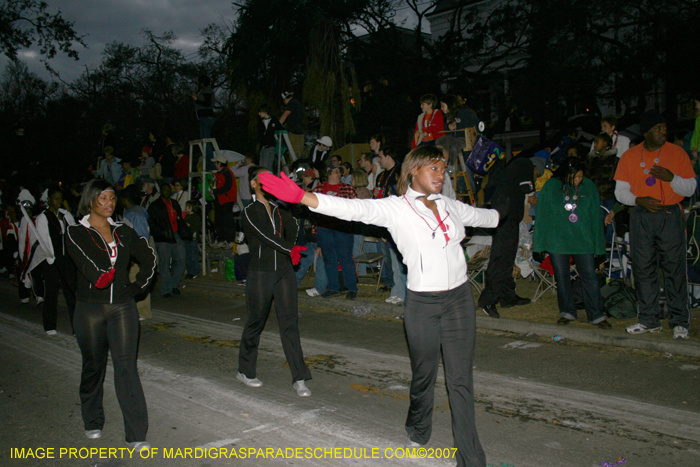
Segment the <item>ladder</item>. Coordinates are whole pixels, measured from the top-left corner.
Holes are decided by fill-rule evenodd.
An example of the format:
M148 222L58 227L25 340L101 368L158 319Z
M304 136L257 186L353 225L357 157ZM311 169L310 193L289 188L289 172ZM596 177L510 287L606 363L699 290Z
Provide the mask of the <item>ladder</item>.
M460 152L458 159L459 165L461 170L454 173L453 186L455 193L458 198L467 198L469 204L476 206L476 202L473 188L468 177L467 167L462 153ZM476 127L471 127L455 131L463 131L465 139L465 146L463 147L463 151L472 151L476 138ZM466 192L460 193L457 189L457 181L459 177L462 177L465 183L466 188Z
M193 140L189 141L189 167L188 188L190 191L190 197L192 200L192 181L193 177L201 177L202 183L201 209L202 217L202 229L200 239L201 243L202 259L201 269L204 276L208 273L207 265L207 254L206 250L207 246L206 225L206 193L208 189L206 185L207 181L207 174L212 174L206 170L206 147L207 143L211 144L216 155L220 157L221 153L215 138L205 138L203 139ZM198 147L203 157L202 172L193 172L192 169L194 147Z

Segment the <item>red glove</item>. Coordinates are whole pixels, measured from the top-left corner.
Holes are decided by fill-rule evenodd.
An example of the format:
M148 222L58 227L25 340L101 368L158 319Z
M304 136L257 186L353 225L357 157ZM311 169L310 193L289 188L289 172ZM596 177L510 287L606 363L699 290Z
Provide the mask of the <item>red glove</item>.
M95 285L98 289L103 289L107 287L112 281L114 277L115 271L114 267L107 272L108 273L103 273L99 278Z
M259 178L264 190L279 199L279 200L296 204L300 202L304 195L305 191L283 173L278 177L268 172L264 172L259 175Z
M292 248L291 253L291 257L293 265L295 265L299 264L301 257L301 252L307 250L307 247L299 246L300 245L296 245Z

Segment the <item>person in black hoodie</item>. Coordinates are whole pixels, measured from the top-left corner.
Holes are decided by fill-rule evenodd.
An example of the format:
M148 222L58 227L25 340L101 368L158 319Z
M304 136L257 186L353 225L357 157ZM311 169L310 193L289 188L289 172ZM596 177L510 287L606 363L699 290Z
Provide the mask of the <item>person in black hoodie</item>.
M292 266L299 263L301 252L307 248L295 245L298 231L298 222L289 212L280 210L274 201L269 200L258 179L258 174L268 170L258 166L250 166L249 171L250 187L255 191L255 201L244 209L242 220L242 226L249 246L251 257L246 284L246 302L249 315L241 338L237 379L250 387L259 387L263 384L256 376L257 351L260 339L274 298L283 349L292 374L292 383L299 396L308 398L311 394L304 381L312 378L303 356L298 326L297 290L295 274Z
M68 227L66 247L78 270L74 327L83 360L80 389L81 405L86 437L90 439L100 438L105 419L102 400L108 353L111 353L114 370L115 389L123 415L125 427L125 439L129 447L139 452L150 447L146 440L148 417L145 399L137 369L137 357L139 333L139 319L134 297L143 291L153 277L155 269L155 256L146 239L139 236L132 228L111 219L116 205L115 190L107 181L96 179L87 184L82 194L78 212L84 216L79 223ZM139 264L140 270L133 283L128 280L129 265L132 258Z

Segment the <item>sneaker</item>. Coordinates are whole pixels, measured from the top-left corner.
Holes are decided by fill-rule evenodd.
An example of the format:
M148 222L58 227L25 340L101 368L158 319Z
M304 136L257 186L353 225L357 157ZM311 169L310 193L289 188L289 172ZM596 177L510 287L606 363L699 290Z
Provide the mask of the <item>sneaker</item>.
M241 281L239 281L236 283L240 286L245 286L246 284L246 279L245 279Z
M100 429L97 429L93 430L85 430L85 434L88 439L97 439L101 438L102 434Z
M348 291L345 298L348 300L355 300L357 296L357 292L355 291Z
M248 378L243 374L239 372L237 374L237 379L242 382L247 386L249 387L256 388L261 387L263 384L259 379L255 378L252 379Z
M324 298L331 298L340 296L340 292L331 290L327 290L327 291L320 295Z
M681 326L675 326L673 329L673 338L676 339L688 339L689 335L688 328Z
M500 318L500 315L497 310L495 305L491 304L492 305L487 305L482 307L484 313L488 315L489 317L496 318L496 319Z
M608 330L612 329L612 325L606 320L604 320L595 324L601 329Z
M636 324L628 326L626 329L627 333L632 334L643 334L648 332L653 333L660 331L661 327L659 326L651 328L644 325L640 323L636 323Z
M301 397L309 397L311 394L311 392L306 385L304 380L301 380L294 383L293 382L293 387L296 391L298 396Z
M396 297L398 298L392 303L398 306L404 306L404 300L400 298Z
M316 297L321 295L317 290L316 288L305 289L306 294L310 296L311 297Z
M44 301L44 298L42 297L37 297L36 303L36 307L37 306L41 305Z
M57 335L57 331L55 330L50 330L46 331L46 333L47 336L52 336ZM686 334L687 336L687 332L686 330Z
M30 298L24 298L20 300L21 304L28 304L30 300L28 299Z
M391 296L386 299L385 300L386 303L394 304L401 300L399 297L395 296Z
M410 449L413 448L419 448L423 446L419 443L414 441L408 435L405 447Z
M531 303L531 299L522 297L516 296L515 300L511 302L501 302L501 308L508 308L516 306L520 306L527 305Z
M126 445L137 452L140 453L145 450L147 451L151 449L151 444L145 441L139 441L137 442L127 442Z

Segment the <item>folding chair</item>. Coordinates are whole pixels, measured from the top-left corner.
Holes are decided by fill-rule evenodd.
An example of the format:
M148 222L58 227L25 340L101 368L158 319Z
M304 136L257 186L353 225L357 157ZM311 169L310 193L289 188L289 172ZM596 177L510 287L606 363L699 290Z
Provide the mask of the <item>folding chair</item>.
M359 264L365 264L369 265L379 263L379 269L376 273L377 283L376 290L378 290L381 279L381 275L383 268L383 259L384 257L381 251L365 253L364 248L364 243L373 243L378 244L381 240L377 238L364 236L358 255L353 258L356 268L356 273L360 274L357 269Z
M490 258L491 245L484 245L477 253L471 256L467 262L468 274L468 279L470 283L480 294L483 289L485 281L485 273L488 266L489 256ZM469 247L470 243L466 246Z
M534 273L535 280L539 281L538 282L536 290L532 300L533 303L543 296L547 291L552 290L552 294L556 294L557 289L555 277L546 270L542 268L538 265L532 265Z

